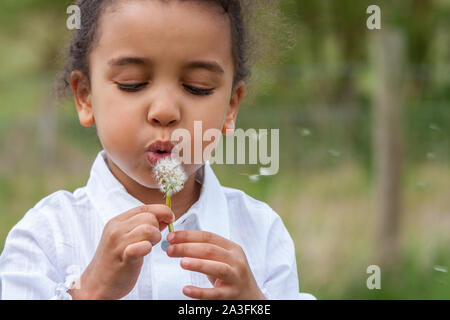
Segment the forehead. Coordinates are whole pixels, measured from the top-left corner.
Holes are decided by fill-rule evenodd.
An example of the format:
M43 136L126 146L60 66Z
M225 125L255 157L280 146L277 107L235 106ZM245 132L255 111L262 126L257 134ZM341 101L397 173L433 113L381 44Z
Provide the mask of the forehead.
M139 1L119 1L105 9L100 18L96 44L92 53L105 59L120 55L146 56L157 62L173 63L202 58L214 60L227 67L232 64L231 30L228 17L219 6L197 1L178 1L143 0Z

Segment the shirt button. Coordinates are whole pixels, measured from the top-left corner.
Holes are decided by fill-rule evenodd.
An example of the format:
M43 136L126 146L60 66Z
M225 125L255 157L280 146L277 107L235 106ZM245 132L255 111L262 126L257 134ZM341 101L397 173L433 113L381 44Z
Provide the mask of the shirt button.
M170 245L170 244L167 240L163 240L161 244L161 247L163 251L166 251L167 249Z

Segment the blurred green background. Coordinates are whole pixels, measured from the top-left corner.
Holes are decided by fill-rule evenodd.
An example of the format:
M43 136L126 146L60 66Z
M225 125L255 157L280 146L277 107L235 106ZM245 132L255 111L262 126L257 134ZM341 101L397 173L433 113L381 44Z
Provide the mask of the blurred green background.
M239 112L237 128L280 128L280 169L277 175L249 179L260 167L247 165L213 165L222 185L243 189L251 196L266 202L281 215L295 242L301 291L311 293L319 299L450 299L450 231L450 18L450 0L357 1L353 0L281 0L284 23L290 26L296 45L276 64L256 64L251 99L245 100ZM79 125L73 102L57 103L52 96L52 83L58 69L57 56L71 33L66 27L68 1L40 0L1 0L0 9L0 252L9 231L40 199L60 189L73 190L86 184L92 163L100 147L94 128L84 128ZM400 85L386 90L399 100L392 106L400 113L393 126L400 128L399 139L402 152L395 159L402 165L395 170L400 192L395 200L399 205L390 217L383 216L380 210L378 152L375 141L377 105L377 87L380 81L372 49L377 45L374 35L393 30L399 35L396 41L404 44L404 49L391 54L400 57L403 66ZM381 30L368 30L366 7L377 3L381 9ZM370 275L366 271L369 265L379 265L381 272L381 289L369 290L365 282ZM380 253L386 251L386 242L380 241L387 234L398 243L399 249L382 258ZM381 226L392 218L397 227L387 231ZM394 70L399 66L387 65L386 70Z

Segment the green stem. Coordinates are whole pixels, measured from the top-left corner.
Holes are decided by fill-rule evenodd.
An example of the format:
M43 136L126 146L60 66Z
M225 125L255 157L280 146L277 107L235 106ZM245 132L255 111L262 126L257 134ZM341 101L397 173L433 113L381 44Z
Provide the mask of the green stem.
M170 209L171 207L171 198L169 194L167 192L166 197L166 204ZM168 226L169 232L173 232L174 230L173 223L169 223Z

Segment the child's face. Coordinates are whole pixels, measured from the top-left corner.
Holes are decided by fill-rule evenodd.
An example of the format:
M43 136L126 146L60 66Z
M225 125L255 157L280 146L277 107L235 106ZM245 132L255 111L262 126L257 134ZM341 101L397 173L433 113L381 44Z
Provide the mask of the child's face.
M239 104L246 88L241 81L232 93L232 85L234 70L232 55L230 23L226 15L220 13L220 8L193 1L172 1L165 3L158 1L121 1L106 9L101 16L96 42L89 57L91 81L90 88L80 73L74 72L71 79L81 125L90 126L95 123L100 140L110 160L121 171L142 185L149 187L156 187L146 153L147 145L157 140L170 140L172 131L181 127L190 131L193 145L194 131L194 121L202 121L203 132L211 128L223 131L231 126L237 115ZM188 65L194 61L211 62L212 68ZM202 165L184 165L189 176ZM206 89L209 95L196 95L199 89ZM209 144L203 142L203 149Z

